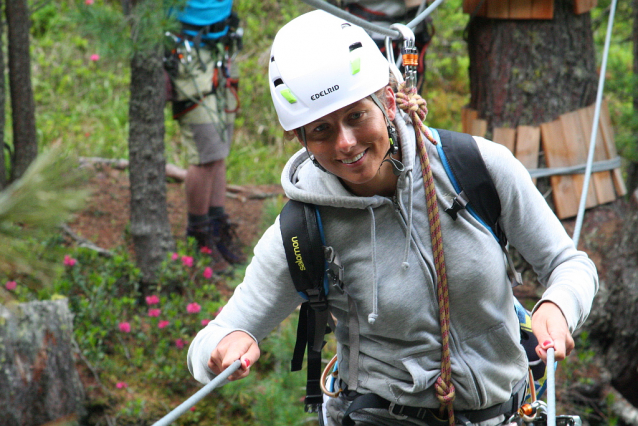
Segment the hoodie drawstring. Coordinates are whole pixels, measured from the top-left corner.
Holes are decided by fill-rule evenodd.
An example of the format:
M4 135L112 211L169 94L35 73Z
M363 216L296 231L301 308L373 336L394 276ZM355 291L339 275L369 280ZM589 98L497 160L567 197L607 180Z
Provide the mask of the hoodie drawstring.
M373 325L378 317L378 285L377 281L376 258L376 223L374 213L372 207L368 206L367 210L368 210L371 216L371 236L372 258L372 264L373 266L372 271L373 275L372 279L373 283L373 312L368 315L368 323Z
M408 185L409 189L408 204L408 220L404 253L402 264L402 268L405 270L409 269L410 266L408 260L409 250L411 239L413 204L412 200L413 196L413 183L412 174L411 170L406 173L406 181ZM399 203L401 206L401 197L399 192Z

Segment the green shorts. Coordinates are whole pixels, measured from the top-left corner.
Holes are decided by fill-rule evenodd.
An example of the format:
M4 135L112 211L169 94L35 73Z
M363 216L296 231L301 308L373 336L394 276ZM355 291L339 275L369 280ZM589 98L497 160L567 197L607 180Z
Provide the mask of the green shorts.
M199 50L200 62L194 49L191 54L192 60L185 66L180 62L177 75L173 80L173 106L174 118L179 121L181 133L181 140L186 150L188 163L196 165L206 164L215 161L225 159L229 153L234 127L235 111L237 107L237 100L235 87L228 84L223 72L219 69L215 70L216 56L210 48L202 46ZM235 66L231 71L231 76L237 75L238 71ZM205 64L205 70L202 70L201 64ZM217 84L213 88L213 79Z

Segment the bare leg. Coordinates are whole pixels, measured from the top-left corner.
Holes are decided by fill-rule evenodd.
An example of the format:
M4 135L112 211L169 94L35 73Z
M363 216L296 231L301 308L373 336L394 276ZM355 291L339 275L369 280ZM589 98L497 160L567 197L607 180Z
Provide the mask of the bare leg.
M187 171L185 182L186 199L187 209L188 213L196 215L206 215L210 206L218 206L223 207L225 202L225 195L226 179L225 177L226 169L224 160L220 160L202 165L190 165Z

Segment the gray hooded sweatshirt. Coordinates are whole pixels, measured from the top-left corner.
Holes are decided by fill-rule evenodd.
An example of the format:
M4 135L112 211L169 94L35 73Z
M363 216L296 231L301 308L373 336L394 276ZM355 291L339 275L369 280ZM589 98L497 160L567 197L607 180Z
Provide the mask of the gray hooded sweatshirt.
M402 161L406 169L399 175L395 197L358 197L349 192L334 175L321 171L310 162L305 151L301 150L290 159L282 174L282 184L288 198L319 205L327 243L338 252L345 270L343 291L333 287L328 295L331 312L337 320L336 337L338 346L340 379L361 393L375 393L396 404L434 408L439 406L433 385L441 372L441 335L435 273L421 167L416 148L414 129L408 119L401 111L394 121L400 136ZM455 221L445 213L456 193L443 168L435 147L426 140L438 200L449 291L452 382L456 389L455 410L479 410L507 401L514 386L526 376L528 363L520 342L519 324L513 305L513 295L502 250L491 233L464 209ZM598 287L596 268L586 254L576 250L572 241L533 183L526 170L505 147L478 137L476 141L499 194L502 206L501 224L510 242L533 267L546 290L540 302L551 301L560 307L572 332L585 321ZM259 342L303 301L296 291L290 277L277 218L257 244L243 281L217 318L200 331L189 347L188 369L199 382L206 383L215 377L206 366L210 354L223 337L236 330L246 331ZM351 357L351 349L358 346L358 356ZM359 344L352 345L353 335Z

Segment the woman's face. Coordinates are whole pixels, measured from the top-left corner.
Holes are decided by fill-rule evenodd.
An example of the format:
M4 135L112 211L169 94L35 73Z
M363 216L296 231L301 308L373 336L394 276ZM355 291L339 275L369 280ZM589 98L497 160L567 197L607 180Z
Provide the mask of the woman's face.
M355 194L368 196L374 194L381 194L389 185L396 183L389 164L385 164L381 171L380 168L389 148L389 139L386 122L381 110L370 98L366 97L304 126L308 150L325 169L342 179L345 185ZM390 120L394 119L396 112L395 98L391 88L386 86L385 91L387 113ZM379 96L380 100L383 104L383 96Z

